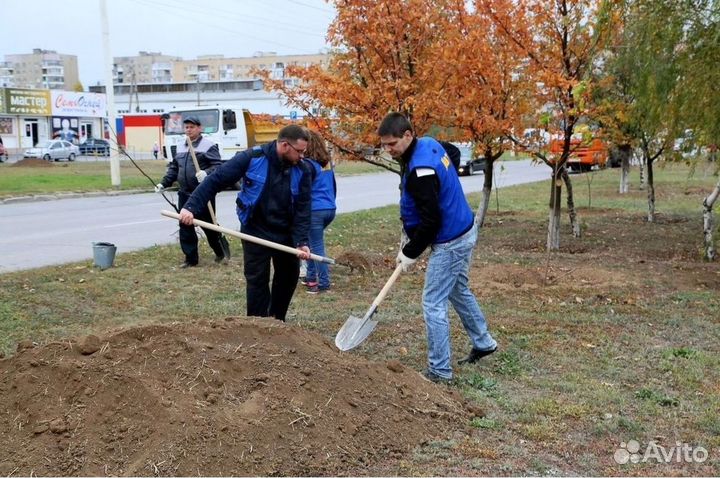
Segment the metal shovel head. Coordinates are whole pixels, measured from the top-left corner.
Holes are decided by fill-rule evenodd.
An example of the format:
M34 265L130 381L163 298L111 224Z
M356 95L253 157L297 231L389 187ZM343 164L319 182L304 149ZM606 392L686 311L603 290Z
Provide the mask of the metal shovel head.
M350 350L363 342L372 332L377 325L377 321L361 319L351 315L341 328L336 336L335 343L339 350L344 351Z

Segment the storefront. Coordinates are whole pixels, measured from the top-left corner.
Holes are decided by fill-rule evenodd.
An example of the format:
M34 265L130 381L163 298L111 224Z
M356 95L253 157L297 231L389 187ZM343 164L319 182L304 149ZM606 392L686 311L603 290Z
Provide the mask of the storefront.
M0 90L0 133L5 148L12 153L20 152L50 139L59 138L65 139L77 144L84 142L87 138L103 136L103 119L107 113L105 94L38 89L4 88Z

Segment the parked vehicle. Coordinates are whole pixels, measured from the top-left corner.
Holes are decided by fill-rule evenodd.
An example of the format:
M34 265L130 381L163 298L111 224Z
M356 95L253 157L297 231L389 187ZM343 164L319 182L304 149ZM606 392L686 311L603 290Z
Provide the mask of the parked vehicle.
M39 158L50 161L51 160L58 161L61 159L67 159L70 161L74 161L77 155L79 155L79 148L68 141L60 140L49 140L36 146L36 147L25 150L23 157L26 158Z
M608 149L605 143L601 140L597 138L593 139L589 142L572 138L570 145L570 154L567 161L568 168L573 171L590 171L595 165L599 169L605 168L608 158ZM562 153L563 144L562 140L557 139L550 142L549 147L550 152L557 155Z
M476 158L472 146L467 144L454 144L461 151L460 164L458 170L458 174L462 176L467 176L472 175L477 172L484 172L485 165L485 161L484 157Z
M85 142L79 145L79 153L82 155L110 156L110 146L107 140L96 138L88 138Z

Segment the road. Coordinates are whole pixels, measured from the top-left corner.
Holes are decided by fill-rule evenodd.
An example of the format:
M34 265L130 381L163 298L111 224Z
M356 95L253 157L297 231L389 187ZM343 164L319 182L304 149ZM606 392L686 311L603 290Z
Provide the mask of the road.
M118 254L177 241L177 224L172 220L159 215L161 209L172 209L158 194L139 194L65 199L0 205L0 273L29 269L45 266L92 259L93 255L92 242L110 242L117 246ZM345 213L399 203L398 177L395 173L385 172L373 174L338 178L338 213ZM495 171L497 187L502 187L548 179L549 171L545 165L531 165L529 160L497 163ZM224 191L217 198L219 224L238 230L238 222L234 209L235 191ZM461 178L464 191L468 193L482 190L483 174Z

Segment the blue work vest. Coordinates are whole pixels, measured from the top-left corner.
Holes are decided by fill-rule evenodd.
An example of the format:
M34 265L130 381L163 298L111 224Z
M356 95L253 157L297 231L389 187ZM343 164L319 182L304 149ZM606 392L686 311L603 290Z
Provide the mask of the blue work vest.
M252 217L255 205L265 189L269 165L267 158L263 155L252 158L243 179L240 192L238 193L236 203L237 206L236 211L239 219L242 225L246 226L249 221ZM294 204L298 199L300 191L300 182L303 175L303 171L299 164L290 167L291 177L290 185L291 191L291 206L294 212ZM253 148L253 154L260 154L261 150L258 148Z
M333 167L330 161L324 168L316 161L311 158L308 161L313 169L313 180L311 196L312 204L311 211L336 209L336 186Z
M473 213L464 195L461 184L452 164L441 145L434 139L427 137L417 139L416 145L408 165L406 174L401 179L401 194L400 209L403 225L406 231L416 228L420 223L420 217L413 198L407 193L406 188L407 175L419 168L430 168L434 170L439 182L439 207L441 214L441 227L433 243L442 243L455 239L470 228L474 219Z

